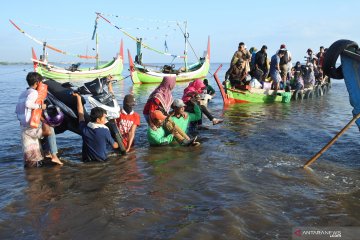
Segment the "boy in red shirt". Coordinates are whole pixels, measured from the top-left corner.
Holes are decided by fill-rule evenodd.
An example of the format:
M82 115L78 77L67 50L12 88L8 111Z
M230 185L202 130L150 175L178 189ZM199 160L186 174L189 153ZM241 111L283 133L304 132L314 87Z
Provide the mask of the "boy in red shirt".
M123 106L123 108L121 109L119 118L116 119L116 123L119 129L123 139L123 143L126 149L126 152L129 152L134 140L136 128L140 125L140 117L138 113L134 112L133 108L136 104L136 102L134 96L130 94L129 94L124 97Z

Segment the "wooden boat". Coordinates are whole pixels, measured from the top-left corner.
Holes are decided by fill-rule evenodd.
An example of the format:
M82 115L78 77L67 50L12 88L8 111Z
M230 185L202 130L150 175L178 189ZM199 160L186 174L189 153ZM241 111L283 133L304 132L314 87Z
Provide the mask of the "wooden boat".
M191 81L191 80L199 78L205 78L208 73L210 65L210 37L208 40L207 50L202 57L200 57L193 65L188 65L188 60L187 47L189 35L187 31L187 21L184 22L185 26L184 32L177 21L177 23L185 39L185 48L183 56L172 54L166 51L165 52L154 48L142 42L142 38L137 38L133 36L122 28L115 25L101 13L96 13L98 18L101 18L110 24L123 33L128 37L134 41L136 41L137 47L137 54L134 61L128 49L128 54L130 70L130 75L132 80L134 84L149 83L160 83L165 76L175 76L177 82ZM153 68L157 66L152 66L142 63L142 53L141 51L142 47L160 54L172 57L173 59L178 58L182 58L184 61L184 65L175 70L175 64L165 65L158 68Z
M120 48L119 52L114 59L104 64L100 65L99 66L98 44L96 31L98 17L95 22L95 26L92 39L96 36L96 55L92 56L77 54L73 54L66 51L61 50L53 46L30 35L23 30L11 20L9 20L13 26L27 37L39 44L43 46L43 53L39 60L33 48L32 51L32 59L34 67L34 71L39 73L46 78L50 78L56 80L71 80L92 79L104 77L109 75L113 75L117 76L121 75L123 68L123 43L121 40ZM96 59L96 64L94 67L86 68L78 68L81 63L73 64L68 68L59 67L49 63L47 59L47 54L46 49L49 49L58 53L72 56L83 59Z
M237 103L267 103L280 102L282 101L282 97L276 94L284 92L284 90L279 90L275 91L268 88L263 89L251 88L245 89L240 89L232 88L227 80L224 87L218 77L217 73L221 69L222 65L221 64L214 74L215 80L219 88L225 105ZM322 85L318 85L313 88L306 88L302 90L292 90L292 100L297 100L308 99L312 98L316 96L321 96L329 91L331 85L328 83Z
M328 49L325 55L324 60L324 73L330 77L336 79L344 79L349 95L350 103L353 108L352 114L356 117L360 112L360 51L359 47L357 43L349 40L338 40L331 45ZM336 63L339 55L341 59L341 66L336 68ZM356 122L360 131L360 118Z
M120 50L116 57L112 60L108 62L97 67L85 68L77 68L72 67L68 68L68 69L50 64L44 61L41 61L37 59L34 49L32 49L32 59L34 67L34 71L39 72L42 76L56 80L70 80L93 79L98 78L105 77L109 75L113 75L117 76L121 75L123 68L123 42L121 42Z
M166 69L166 65L160 70L150 68L145 65L136 64L133 60L129 50L128 54L131 78L134 84L145 83L160 83L165 76L175 76L177 82L181 82L190 81L199 78L205 78L208 73L210 65L210 38L208 40L207 50L202 58L197 62L187 67L187 71L185 67L181 67L180 70L175 70L175 65L169 66L171 68Z

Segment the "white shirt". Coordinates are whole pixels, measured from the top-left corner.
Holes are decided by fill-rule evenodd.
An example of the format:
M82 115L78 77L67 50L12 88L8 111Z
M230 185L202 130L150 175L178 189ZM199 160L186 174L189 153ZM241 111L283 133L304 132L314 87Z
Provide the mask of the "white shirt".
M41 106L40 105L35 103L38 97L38 91L32 88L27 88L19 97L18 102L16 106L16 110L15 112L17 115L18 120L20 121L20 125L24 127L29 127L29 124L31 116L32 110L35 109L41 108Z

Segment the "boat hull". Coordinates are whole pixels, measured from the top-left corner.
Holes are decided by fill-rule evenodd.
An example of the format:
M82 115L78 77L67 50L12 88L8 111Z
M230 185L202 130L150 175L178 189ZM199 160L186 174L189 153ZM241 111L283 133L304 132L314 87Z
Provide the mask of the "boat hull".
M214 76L215 80L219 88L225 105L236 103L267 103L282 102L282 96L276 94L279 93L284 92L284 90L279 90L277 91L269 89L258 89L254 88L247 90L236 89L231 87L229 82L227 82L225 88L222 83L219 79L217 73L221 69L222 65L215 71ZM307 98L312 98L316 96L321 96L326 93L330 87L330 83L325 84L316 86L313 88L308 88L298 91L291 90L292 100L295 100Z
M184 82L193 80L199 78L205 78L209 70L210 62L209 60L206 60L199 69L196 70L191 72L187 72L176 74L168 74L154 71L144 72L135 67L133 71L131 72L131 76L133 83L137 84L140 83L148 84L157 83L161 83L164 77L168 76L172 76L176 77L176 81L179 82Z
M347 51L344 51L341 55L341 59L342 71L343 73L346 86L349 93L350 103L353 107L353 111L352 112L354 116L360 114L360 55L358 54ZM359 118L356 122L360 130L360 120Z
M38 62L36 68L35 66L35 71L42 75L43 77L52 79L57 80L68 80L93 79L98 78L105 77L109 75L121 75L123 68L123 62L121 58L117 58L117 59L112 61L107 64L101 66L97 69L93 69L89 68L85 69L80 69L77 71L70 71L63 68L58 67L54 66L44 65Z
M189 81L200 78L205 78L209 72L210 64L210 38L208 39L207 50L204 55L204 59L202 62L198 62L189 67L189 71L185 72L169 73L164 73L160 71L157 71L144 68L144 66L136 65L133 60L131 56L129 49L128 54L130 70L130 75L132 80L134 84L142 84L142 83L146 84L161 83L164 77L168 76L172 76L176 77L176 82L184 82Z

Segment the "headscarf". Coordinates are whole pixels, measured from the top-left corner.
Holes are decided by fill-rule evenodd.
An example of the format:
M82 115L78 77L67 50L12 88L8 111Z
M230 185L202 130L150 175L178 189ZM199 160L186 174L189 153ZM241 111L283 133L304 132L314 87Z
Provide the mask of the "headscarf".
M206 87L206 86L201 79L197 79L192 82L184 89L184 93L182 99L185 103L189 101L191 98L193 96L197 94L201 94Z
M160 84L152 93L149 98L149 99L156 98L159 100L162 106L167 113L170 111L170 108L173 101L172 90L174 89L176 82L176 78L172 76L165 76Z
M206 86L201 79L197 79L192 82L192 87L195 88L196 92L198 93L202 93L203 91L206 87Z

